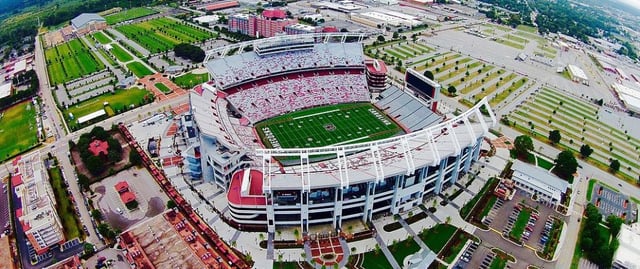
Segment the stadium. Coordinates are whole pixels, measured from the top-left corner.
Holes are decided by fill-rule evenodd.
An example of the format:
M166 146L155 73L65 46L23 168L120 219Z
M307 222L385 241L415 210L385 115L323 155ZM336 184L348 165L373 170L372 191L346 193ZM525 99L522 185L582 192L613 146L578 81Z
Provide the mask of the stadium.
M483 138L496 119L486 100L481 101L469 110L459 114L446 116L437 112L440 85L409 68L403 85L391 85L373 98L367 83L367 72L362 45L365 35L350 33L324 33L277 37L234 44L207 52L205 64L210 74L210 81L195 88L190 93L190 112L181 118L181 129L189 148L182 153L186 161L185 171L194 182L212 182L226 192L231 223L245 227L256 227L274 233L276 226L299 226L305 234L311 225L328 224L339 230L345 220L355 219L370 222L374 215L401 212L421 204L427 197L439 194L454 184L459 177L468 172L472 163L478 159Z

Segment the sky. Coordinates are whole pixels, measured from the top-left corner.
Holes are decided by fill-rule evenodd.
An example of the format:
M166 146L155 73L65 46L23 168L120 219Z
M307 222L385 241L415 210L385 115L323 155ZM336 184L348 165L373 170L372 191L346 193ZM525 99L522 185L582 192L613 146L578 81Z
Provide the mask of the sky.
M640 0L616 0L616 1L630 5L634 7L639 10L640 10Z

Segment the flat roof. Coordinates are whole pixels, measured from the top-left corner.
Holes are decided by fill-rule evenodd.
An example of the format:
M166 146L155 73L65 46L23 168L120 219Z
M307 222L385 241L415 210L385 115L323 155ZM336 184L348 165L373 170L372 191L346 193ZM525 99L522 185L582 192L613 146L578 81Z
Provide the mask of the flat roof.
M12 84L10 81L9 83L1 85L0 86L0 98L3 98L9 96L11 93Z
M588 78L585 73L582 69L574 65L569 64L567 67L570 73L574 76L584 80L588 80Z
M627 109L631 110L635 112L640 112L640 89L636 89L628 87L622 84L614 83L612 86L614 90L618 94L619 98L623 101Z
M628 268L640 269L640 259L637 258L640 252L640 225L637 223L631 225L622 224L618 237L619 245L617 250L614 255L613 262L623 265Z
M100 110L78 118L78 123L81 124L101 116L106 115L106 113L104 109L103 109L101 110Z
M569 183L563 180L552 174L548 171L540 167L523 162L519 160L515 160L512 166L512 170L517 171L543 184L545 184L557 189L564 191L569 187Z
M227 196L229 203L236 205L266 205L266 200L262 193L263 181L263 174L260 170L247 169L243 170L239 170L233 174ZM248 195L242 195L242 188L243 182L246 187L248 185L249 192ZM245 176L245 173L249 173L249 176ZM247 184L246 180L250 180Z

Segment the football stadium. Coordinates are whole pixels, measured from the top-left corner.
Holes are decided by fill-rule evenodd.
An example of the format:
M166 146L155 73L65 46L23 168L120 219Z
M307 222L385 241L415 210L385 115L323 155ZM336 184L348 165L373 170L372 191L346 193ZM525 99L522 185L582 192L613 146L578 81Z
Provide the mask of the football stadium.
M195 88L190 93L190 111L180 119L180 129L189 147L183 154L186 158L186 171L193 182L211 181L226 192L230 217L233 224L274 232L277 226L299 226L305 234L311 225L328 224L339 230L344 220L357 219L370 222L376 214L398 213L419 205L424 199L442 192L454 184L458 178L468 172L472 163L478 159L483 138L496 119L486 100L482 100L469 110L456 115L444 115L438 112L440 85L411 69L406 72L404 85L388 85L384 91L370 89L367 80L369 76L361 42L366 36L355 33L319 33L290 36L281 36L233 44L207 52L205 64L210 74L210 81Z

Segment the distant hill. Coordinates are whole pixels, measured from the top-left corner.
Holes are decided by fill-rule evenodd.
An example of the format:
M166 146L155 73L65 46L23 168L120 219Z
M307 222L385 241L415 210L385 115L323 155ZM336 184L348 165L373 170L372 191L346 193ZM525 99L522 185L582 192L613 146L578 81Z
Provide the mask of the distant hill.
M24 9L29 7L36 6L42 6L54 0L0 0L0 15L11 13L18 13Z

